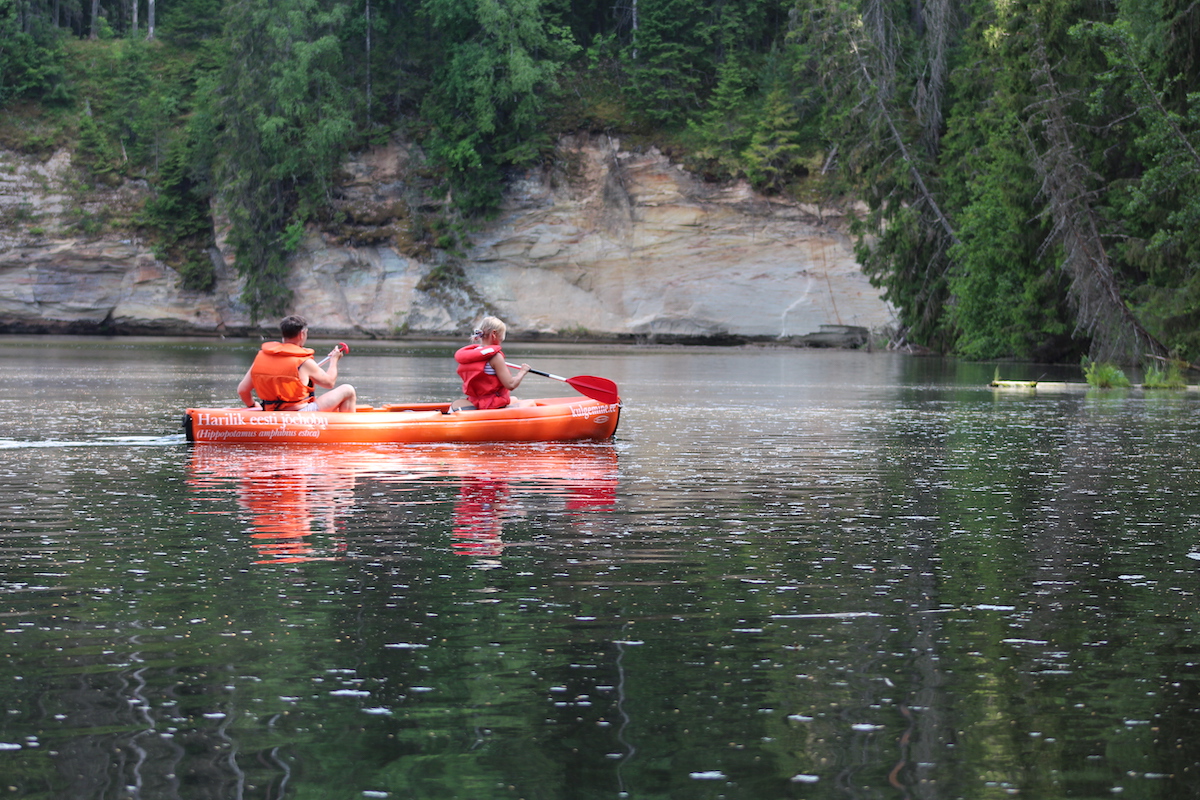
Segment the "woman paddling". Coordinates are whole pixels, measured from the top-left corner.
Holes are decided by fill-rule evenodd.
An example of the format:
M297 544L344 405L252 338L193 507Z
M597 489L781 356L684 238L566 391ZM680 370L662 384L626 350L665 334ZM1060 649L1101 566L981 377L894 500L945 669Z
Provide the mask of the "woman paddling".
M456 400L450 405L449 411L472 409L494 409L528 404L510 395L510 391L516 389L530 369L529 365L523 363L515 373L507 365L501 346L506 334L506 324L492 315L483 319L473 333L472 344L460 348L455 354L458 375L462 378L464 398Z

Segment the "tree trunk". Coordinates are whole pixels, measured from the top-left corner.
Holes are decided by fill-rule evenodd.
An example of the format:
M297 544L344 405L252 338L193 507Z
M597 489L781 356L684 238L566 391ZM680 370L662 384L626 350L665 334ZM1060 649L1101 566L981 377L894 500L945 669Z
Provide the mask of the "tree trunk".
M138 15L139 5L139 0L131 0L132 7L131 10L131 29L130 31L131 35L136 35L139 23Z
M89 38L95 40L99 38L100 6L99 0L92 0L91 9L91 25Z
M371 48L372 44L371 35L371 20L370 16L371 8L370 0L366 0L365 7L366 38L365 42L366 56L366 114L368 127L370 126L371 118L371 102L372 98L371 75Z
M870 91L863 93L868 97L873 95L880 117L886 126L901 157L908 166L910 174L919 191L920 195L950 243L958 244L958 239L949 221L934 196L925 183L918 161L912 157L904 139L896 125L885 101L884 86L872 74L856 41L851 37L850 46L862 74Z
M155 0L147 0L148 9L147 18L147 40L153 40L155 36L154 30L155 28Z
M923 76L917 83L914 106L917 111L921 128L920 145L928 156L935 156L940 149L940 139L944 124L942 106L946 90L946 79L949 71L948 62L956 22L954 8L951 0L928 0L922 8L922 33L927 54L927 61Z
M632 0L631 7L632 18L631 21L631 37L633 42L632 57L635 62L638 56L637 43L638 19L638 15L637 0Z

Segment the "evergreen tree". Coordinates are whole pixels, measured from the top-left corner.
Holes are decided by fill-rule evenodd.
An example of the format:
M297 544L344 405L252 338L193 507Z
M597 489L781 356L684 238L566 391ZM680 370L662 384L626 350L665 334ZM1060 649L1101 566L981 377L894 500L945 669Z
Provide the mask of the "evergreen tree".
M703 106L706 76L710 74L710 64L717 63L711 44L717 40L717 31L703 6L689 0L642 0L638 5L638 22L636 30L630 32L625 59L625 68L629 81L626 89L631 110L641 119L655 126L679 127Z
M955 210L959 241L949 252L948 298L941 324L943 336L953 351L970 357L1079 358L1071 337L1073 326L1065 301L1067 285L1051 251L1044 247L1051 227L1039 213L1038 179L1031 166L1027 138L1021 123L1033 90L1025 36L1009 33L1016 19L999 14L990 4L978 4L963 37L949 100L940 161L944 166L947 203Z
M1126 112L1119 124L1131 161L1145 167L1118 184L1110 201L1129 232L1117 248L1132 274L1131 298L1140 317L1172 350L1193 357L1200 354L1200 77L1194 73L1194 43L1190 35L1181 35L1180 24L1187 29L1198 20L1192 8L1164 19L1136 4L1127 4L1115 24L1100 22L1077 26L1074 32L1082 39L1101 43L1109 66L1093 96L1093 109L1100 113ZM1167 58L1160 57L1164 40L1175 45L1166 49Z
M826 114L827 138L839 145L839 166L848 183L860 187L870 211L852 227L859 237L855 252L873 284L883 289L885 298L897 308L905 339L940 349L946 347L942 318L948 297L949 248L958 241L940 195L936 157L938 143L929 136L939 127L913 111L941 108L941 101L907 105L927 67L930 51L918 47L920 40L909 28L911 16L908 4L866 0L860 12L833 1L812 7L803 18L814 27L801 35L809 53L820 59L823 71L830 73L830 111ZM921 18L924 36L935 21ZM930 84L924 89L941 91L941 87Z
M336 0L245 0L230 6L225 35L229 50L226 64L212 90L217 135L219 196L230 221L230 241L237 253L237 268L246 278L244 298L255 316L282 314L289 302L287 257L299 243L304 225L328 200L333 174L344 155L354 132L353 117L357 93L343 82L341 44L336 34L348 14L348 6Z
M195 47L202 42L216 39L221 35L222 5L221 0L172 0L162 11L157 36L178 46L188 48Z
M0 109L17 98L45 98L53 102L66 100L67 94L63 84L64 51L53 29L41 20L24 25L18 13L16 0L0 0Z
M697 151L693 158L703 160L715 166L715 171L723 175L735 175L741 171L742 164L741 153L749 146L754 125L752 109L751 78L749 71L739 63L733 54L729 52L719 68L716 88L709 100L708 107L697 122L693 121L690 126L698 140Z
M457 205L469 213L485 212L499 203L503 166L531 163L551 142L543 123L544 106L556 90L556 75L560 62L576 51L566 30L549 24L541 14L540 0L427 0L423 10L437 41L438 59L433 70L429 90L420 108L432 130L427 142L435 159L447 168Z
M1136 362L1144 353L1164 355L1163 347L1130 308L1125 296L1132 277L1112 243L1121 230L1113 224L1111 209L1114 183L1128 166L1124 148L1111 148L1103 135L1112 118L1106 112L1097 117L1087 103L1088 89L1094 85L1094 75L1102 69L1104 54L1090 42L1080 43L1069 34L1075 24L1107 10L1078 0L1059 0L1030 5L1024 14L1014 17L1026 43L1022 54L1029 71L1030 98L1023 111L1022 129L1028 143L1030 160L1040 180L1039 198L1052 230L1043 248L1054 248L1060 267L1068 281L1067 295L1074 318L1076 336L1089 340L1090 355L1096 361Z
M112 143L113 138L103 120L98 120L91 112L89 107L85 107L84 114L80 117L77 148L73 160L88 169L93 175L104 178L117 172L120 165L119 157Z
M1028 216L1035 205L1038 184L1029 163L1018 121L1011 114L998 117L984 112L983 117L954 117L955 124L971 124L985 156L959 162L963 166L970 165L969 178L963 188L967 202L956 215L960 242L949 253L953 261L947 288L952 297L943 323L954 352L973 358L1057 358L1066 356L1070 349L1071 324L1063 301L1067 289L1054 262L1038 253L1050 230L1037 218Z
M117 122L117 136L127 160L133 164L157 170L160 159L165 153L167 139L179 112L182 98L177 94L179 86L172 86L152 74L148 46L138 39L121 43L117 60L113 104L108 115Z
M750 145L744 154L747 175L755 187L767 193L778 193L807 172L804 166L805 147L800 140L800 127L799 116L792 104L791 99L783 87L776 87L768 95L764 102Z
M209 291L215 284L216 278L209 252L214 243L213 224L210 213L210 188L194 168L200 160L196 152L195 128L189 128L187 132L174 138L159 170L155 196L148 201L137 222L157 232L160 242L156 249L159 257L176 268L181 277L183 288L199 291Z

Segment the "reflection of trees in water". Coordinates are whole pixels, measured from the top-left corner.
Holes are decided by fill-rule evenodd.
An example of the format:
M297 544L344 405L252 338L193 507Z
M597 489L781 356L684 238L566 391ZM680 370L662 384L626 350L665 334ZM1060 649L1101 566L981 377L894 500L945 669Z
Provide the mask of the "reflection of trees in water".
M178 669L142 666L114 671L91 669L71 675L67 686L48 689L42 698L53 703L73 731L89 731L56 742L50 732L43 744L56 768L57 778L48 777L42 789L64 798L178 798L182 800L226 800L253 791L257 797L282 797L292 770L277 746L255 748L252 739L228 730L240 717L235 701L226 702L221 711L202 712L200 708L212 708L212 698L228 692L219 685L206 684Z
M743 503L696 503L707 486L680 484L695 512L641 507L633 491L611 515L601 506L572 509L603 481L483 470L478 462L415 473L371 472L357 484L360 495L378 498L344 521L354 562L302 565L290 574L332 597L337 660L387 684L369 700L392 710L369 743L379 751L370 773L434 796L435 787L486 779L556 790L578 784L687 795L687 770L723 769L738 786L805 795L806 784L782 785L791 776L819 778L814 794L937 798L989 779L1021 788L1030 757L1070 764L1071 753L1030 749L1029 730L1070 741L1071 714L1046 707L1052 696L1104 709L1093 725L1099 747L1112 737L1103 727L1119 717L1148 719L1182 746L1174 765L1195 754L1186 712L1196 695L1186 682L1151 699L1118 660L1141 649L1140 658L1174 658L1165 648L1190 646L1184 627L1128 625L1122 613L1162 612L1161 592L1129 590L1116 576L1135 548L1166 533L1148 523L1169 487L1168 474L1137 470L1143 488L1124 480L1122 466L1142 445L1095 421L1068 427L1036 418L1002 434L992 430L1015 421L998 412L992 420L931 415L898 423L876 449L862 448L855 481L779 469L753 472ZM239 766L246 785L279 787L285 762L262 743L263 722L234 725L181 713L200 724L173 722L160 714L152 729L123 702L141 694L131 671L124 694L105 682L128 735L88 733L87 753L123 747L121 781L139 763L236 790ZM454 530L456 502L467 510L456 522L491 532L502 522L502 570L463 570ZM333 745L311 745L293 730L272 740L312 767ZM1075 683L1125 675L1105 707ZM196 691L219 699L223 680L191 676ZM225 732L240 739L233 766L217 752ZM1120 515L1102 513L1113 492L1136 499ZM180 725L173 743L153 740L166 724ZM539 776L521 758L521 750L538 750ZM421 642L427 649L385 650L388 642ZM344 584L313 579L319 569L337 571ZM572 762L575 751L607 759L599 764ZM93 764L89 780L118 781L117 765L103 778ZM409 691L414 684L436 687L424 696ZM1085 662L1091 652L1110 667Z
M855 798L950 796L986 779L1020 788L1031 757L1070 766L1072 753L1030 749L1029 730L1070 741L1072 719L1094 728L1097 748L1109 742L1114 719L1150 719L1178 748L1166 760L1180 771L1195 754L1194 688L1185 677L1153 698L1123 664L1125 656L1168 660L1192 645L1185 624L1165 613L1160 626L1133 624L1163 610L1161 590L1131 590L1118 576L1137 548L1175 534L1153 525L1155 504L1166 501L1180 452L1167 453L1163 471L1136 469L1140 487L1122 477L1129 457L1144 458L1145 438L1099 420L1021 419L1001 408L988 415L912 414L853 454L860 460L851 475L771 464L721 488L743 492L743 503L710 502L704 482L679 482L680 509L645 507L633 490L610 515L617 475L600 461L568 459L559 473L535 475L529 459L406 460L404 470L368 466L353 490L373 500L338 519L355 559L258 573L288 575L290 591L316 590L338 619L327 625L330 654L287 653L303 684L308 664L338 662L384 684L369 700L392 712L368 735L357 708L316 710L306 721L346 725L379 760L361 768L382 788L410 787L416 797L490 780L556 792L580 783L642 794L696 791L686 772L719 768L749 793L805 795L804 778L819 779L812 792ZM292 762L312 772L336 747L298 731L297 714L278 732L267 721L224 708L226 678L162 668L179 660L140 651L120 673L79 677L91 693L88 731L59 748L84 797L91 786L141 786L186 798L282 791ZM240 479L221 483L228 514L197 516L216 541L234 518L232 553L214 553L201 570L217 575L245 559L244 506L234 506ZM472 543L505 568L483 571L462 569ZM195 663L247 663L209 648L183 659ZM1088 704L1078 719L1046 705L1051 697ZM1081 683L1114 680L1104 704ZM1150 690L1177 676L1166 667L1151 674ZM283 657L257 675L288 674ZM270 607L280 582L254 597ZM394 642L420 642L426 649L386 650ZM1112 496L1121 496L1122 514L1105 513ZM237 598L221 598L222 613L236 613ZM304 647L320 642L324 634L307 631ZM214 493L197 487L200 506ZM1138 756L1155 746L1137 741Z
M281 700L312 680L308 661L329 636L325 609L300 602L312 576L277 573L266 596L258 582L230 579L245 570L245 543L266 544L270 562L299 563L321 554L321 538L339 531L353 499L354 475L334 469L323 475L301 457L288 466L285 451L225 452L195 448L189 452L188 501L181 507L163 507L186 521L195 538L172 536L136 562L146 567L130 570L121 560L128 546L121 541L112 555L82 543L83 560L74 577L85 589L54 604L54 627L30 628L22 643L53 654L54 673L22 683L27 694L10 702L37 715L43 735L35 762L27 756L20 764L41 763L49 767L43 777L26 782L11 774L7 782L43 788L62 798L176 798L194 800L285 796L292 779L292 763L311 736L296 724L295 703ZM323 708L320 723L338 727L338 714ZM286 635L303 626L305 635Z
M920 777L936 775L942 790L991 780L997 787L1037 793L1062 790L1029 783L1031 760L1054 763L1066 786L1108 792L1113 783L1103 776L1147 770L1176 775L1196 763L1196 748L1171 747L1167 761L1149 768L1143 757L1157 748L1148 740L1122 757L1111 750L1112 734L1129 720L1151 720L1162 731L1179 719L1175 742L1199 741L1190 692L1147 692L1128 672L1149 661L1173 661L1176 641L1195 651L1190 619L1162 614L1163 597L1133 588L1139 572L1157 584L1154 552L1174 555L1174 526L1160 523L1164 516L1178 518L1179 466L1188 463L1188 445L1172 435L1172 412L1157 420L1123 396L1073 396L1052 403L1002 398L989 408L956 405L948 414L926 406L899 417L883 451L883 519L862 532L882 545L864 564L903 564L908 571L875 591L898 595L905 603L886 615L894 629L878 639L891 655L872 659L870 638L862 640L864 664L878 663L895 690L864 695L862 707L873 707L867 697L904 697L906 767L894 775L914 797L936 796L937 788ZM1067 752L1057 741L1084 742L1092 737L1091 755Z
M186 755L180 742L153 733L153 723L147 720L149 704L144 692L143 667L128 673L79 674L73 677L74 687L57 693L64 707L70 709L69 717L74 727L88 729L134 728L149 724L148 728L132 733L128 732L74 736L57 746L55 759L66 796L77 798L104 797L108 790L121 793L124 787L136 786L138 791L171 798L180 797L179 769Z

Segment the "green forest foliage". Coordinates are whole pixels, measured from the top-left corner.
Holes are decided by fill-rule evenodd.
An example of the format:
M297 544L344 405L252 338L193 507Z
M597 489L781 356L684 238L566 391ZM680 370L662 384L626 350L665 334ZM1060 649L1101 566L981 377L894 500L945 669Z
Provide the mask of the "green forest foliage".
M155 0L156 28L150 37L148 0L88 3L0 0L0 106L30 125L0 124L6 145L38 150L66 140L97 181L140 176L157 191L139 219L192 289L210 289L213 208L227 216L250 307L264 317L287 308L286 263L306 226L331 216L338 166L349 152L398 133L420 144L427 159L422 178L441 186L454 214L466 220L495 210L509 170L546 159L559 133L582 129L621 133L631 145L657 143L707 179L745 178L762 192L818 202L865 203L854 228L862 267L900 314L900 340L974 358L1093 359L1134 363L1144 356L1200 357L1200 7L1180 0L772 0L593 2L586 0L271 0Z

